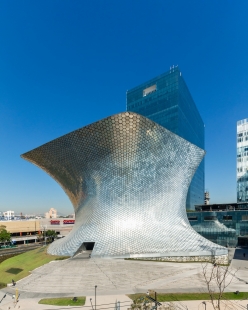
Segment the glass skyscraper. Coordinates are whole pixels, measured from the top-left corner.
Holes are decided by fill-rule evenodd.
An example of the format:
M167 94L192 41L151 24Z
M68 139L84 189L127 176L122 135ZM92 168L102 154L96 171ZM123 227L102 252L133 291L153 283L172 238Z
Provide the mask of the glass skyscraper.
M237 202L243 202L248 201L248 118L244 119L237 122Z
M127 111L132 111L142 115L152 120L185 139L203 149L205 145L204 140L204 124L180 71L178 67L172 67L169 71L138 86L128 91L126 98ZM186 208L193 210L195 205L204 204L204 188L205 184L204 169L204 160L203 160L196 172L190 186L187 197Z

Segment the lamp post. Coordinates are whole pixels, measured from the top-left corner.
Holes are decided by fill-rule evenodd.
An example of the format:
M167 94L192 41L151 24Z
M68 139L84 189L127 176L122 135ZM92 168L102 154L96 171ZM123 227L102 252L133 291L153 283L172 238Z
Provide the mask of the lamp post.
M43 229L44 240L44 244L46 247L46 225L44 225L40 227L44 228Z
M92 310L94 310L92 303L92 298L90 298L90 302L91 304Z
M97 286L95 284L95 310L96 310L96 292Z

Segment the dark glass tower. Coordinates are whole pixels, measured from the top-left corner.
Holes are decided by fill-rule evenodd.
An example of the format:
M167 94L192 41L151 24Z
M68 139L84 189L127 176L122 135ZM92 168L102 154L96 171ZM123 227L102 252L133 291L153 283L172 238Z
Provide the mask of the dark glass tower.
M152 120L185 139L203 149L204 149L204 124L191 95L178 67L173 67L167 72L128 91L126 99L127 111L132 111L142 115ZM204 169L204 161L202 161L193 178L188 192L186 206L187 209L194 210L194 205L204 204L204 188L205 184Z

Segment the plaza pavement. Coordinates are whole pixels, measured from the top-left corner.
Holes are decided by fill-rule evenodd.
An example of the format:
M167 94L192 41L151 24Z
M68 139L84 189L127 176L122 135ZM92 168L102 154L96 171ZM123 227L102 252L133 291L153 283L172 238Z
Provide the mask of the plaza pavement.
M88 296L94 294L94 288L97 284L97 295L130 294L140 292L146 292L149 288L161 292L200 292L204 291L206 286L203 280L201 263L184 263L140 261L117 259L86 259L83 254L76 255L76 257L61 261L54 261L34 270L29 276L17 282L17 288L24 293L55 294L64 294L76 296L84 295ZM248 260L233 260L231 267L234 273L240 267L227 291L248 291ZM246 257L248 258L248 252Z
M42 298L69 296L87 296L85 306L80 308L91 309L90 298L94 299L94 293L95 285L97 285L97 304L109 304L114 305L116 300L123 302L121 309L126 310L131 302L125 294L130 294L139 292L143 293L150 289L165 293L190 292L201 292L205 291L205 285L202 276L202 267L200 263L181 263L125 260L119 259L87 259L88 255L82 253L73 258L61 261L54 261L34 270L29 276L17 282L16 288L18 288L20 295L20 300L15 309L35 309L39 310L48 309L76 309L76 307L65 307L63 308L44 305L38 305L38 300ZM226 291L248 291L248 252L245 257L243 256L244 250L236 250L235 258L232 262L230 269L234 272L239 268L231 284ZM0 291L0 300L3 293L7 291L8 295L0 305L0 309L12 309L14 307L11 295L15 293L15 288L10 287ZM201 301L183 302L184 305L190 304L188 309L203 309ZM248 301L242 301L243 305L245 307ZM112 309L110 305L104 309ZM212 309L209 304L207 309ZM233 255L234 251L229 254Z

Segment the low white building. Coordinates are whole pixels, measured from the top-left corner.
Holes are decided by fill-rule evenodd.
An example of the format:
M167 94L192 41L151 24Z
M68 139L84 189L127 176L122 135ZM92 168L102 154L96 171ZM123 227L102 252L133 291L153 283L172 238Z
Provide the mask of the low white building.
M14 218L14 211L7 211L3 212L3 215L5 219L10 220L13 218Z

